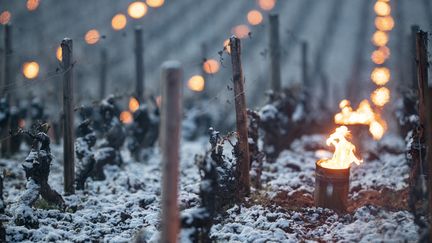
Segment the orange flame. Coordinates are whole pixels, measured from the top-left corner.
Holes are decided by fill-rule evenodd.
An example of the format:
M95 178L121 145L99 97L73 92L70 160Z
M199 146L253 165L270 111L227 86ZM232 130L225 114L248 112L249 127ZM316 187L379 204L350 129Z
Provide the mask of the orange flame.
M323 167L333 169L345 169L350 167L351 163L355 163L358 165L364 161L357 158L354 153L355 149L356 149L354 145L349 141L347 139L350 135L349 129L345 126L341 126L336 128L335 132L329 136L329 138L325 141L328 146L332 145L335 147L335 151L331 159L325 159L320 165Z
M369 125L369 131L372 135L375 140L381 139L387 129L387 125L384 120L382 120L379 114L374 112L370 105L369 101L365 99L365 100L361 101L357 110L353 110L349 101L347 100L342 100L339 105L341 111L334 116L334 120L336 124L343 125L353 125L357 124L364 125Z
M384 85L388 82L389 82L391 76L390 71L388 68L384 67L377 67L375 68L374 68L371 74L371 78L374 83L378 85Z
M390 91L389 89L385 87L380 87L382 88L377 88L376 90L372 92L371 97L372 102L377 106L381 107L388 103L390 99Z
M125 124L129 124L133 122L133 117L131 113L132 112L127 111L123 111L122 113L121 111L119 118L121 122Z

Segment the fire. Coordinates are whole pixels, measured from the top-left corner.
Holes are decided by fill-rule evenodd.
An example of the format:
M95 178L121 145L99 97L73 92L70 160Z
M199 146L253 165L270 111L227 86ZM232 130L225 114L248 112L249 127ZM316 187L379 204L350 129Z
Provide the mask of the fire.
M58 61L62 61L62 48L59 46L56 51L56 57Z
M205 81L203 77L199 75L194 75L196 76L192 76L188 81L188 85L189 89L193 91L200 92L204 90L205 86Z
M28 79L34 79L38 76L39 70L39 65L37 62L33 61L29 62L27 62L23 64L23 75Z
M120 13L118 14L116 14L112 19L111 24L113 29L117 31L125 28L125 27L127 23L127 19L125 15Z
M346 139L351 135L348 129L346 126L341 126L336 128L335 132L329 136L329 138L325 141L328 146L332 145L335 147L335 151L331 159L325 159L320 165L323 167L333 169L346 169L350 167L351 163L355 163L358 165L364 161L357 158L354 153L356 148L351 142Z
M261 23L263 19L263 17L261 13L257 10L252 10L248 12L247 17L248 22L252 25L257 25Z
M390 16L386 16L384 17L376 17L375 22L375 26L378 30L383 31L391 31L394 27L394 21L392 17Z
M391 76L390 71L388 68L384 67L377 67L375 68L374 68L371 74L371 78L373 82L377 85L384 85L388 82L389 82Z
M250 31L248 26L246 25L238 25L234 27L233 26L231 33L241 39L248 37Z
M380 107L381 107L388 103L390 99L390 91L389 89L385 87L380 87L382 88L377 88L376 90L372 92L371 97L372 102L376 105Z
M230 40L228 39L226 39L223 44L224 48L224 51L225 49L228 53L229 55L231 53L230 44Z
M214 74L218 72L219 70L219 62L214 59L207 59L203 64L203 69L206 73L210 74Z
M274 8L275 4L276 4L276 0L258 0L257 2L260 8L264 10L268 11Z
M99 41L100 37L100 36L99 32L96 29L92 29L90 30L86 33L84 38L86 42L86 43L91 45L95 44Z
M137 2L132 2L128 7L128 12L129 16L135 19L138 19L143 17L147 12L147 6L146 4L142 2L136 1Z
M391 11L391 8L389 4L385 2L379 1L377 1L374 6L374 10L377 15L382 16L386 16L390 15Z
M386 32L380 31L376 31L373 35L372 40L373 44L380 47L383 46L384 46L388 43L389 39L388 34Z
M164 4L164 0L146 0L147 5L153 8L157 8L162 6Z
M361 101L357 110L353 110L349 101L347 100L342 100L339 105L341 111L334 116L334 120L336 124L343 125L353 125L357 124L364 125L369 125L369 131L372 135L375 140L380 140L386 130L387 125L386 125L385 121L381 119L379 114L374 112L370 105L369 101L365 99L365 100Z
M140 105L138 100L136 98L132 97L131 97L129 101L129 110L132 112L136 112L134 111L138 110Z
M8 11L3 11L0 15L0 24L5 25L10 22L11 17L11 13Z
M129 124L133 122L133 117L131 112L127 111L123 111L122 113L121 111L119 118L121 122L125 124Z
M37 9L40 3L40 0L27 0L26 5L26 6L29 11L33 11Z

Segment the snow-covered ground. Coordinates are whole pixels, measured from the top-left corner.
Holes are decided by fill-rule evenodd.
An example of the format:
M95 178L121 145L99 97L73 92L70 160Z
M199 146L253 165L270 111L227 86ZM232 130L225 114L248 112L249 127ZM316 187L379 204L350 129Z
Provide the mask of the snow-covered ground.
M378 205L365 204L353 209L351 213L337 214L330 210L313 207L313 200L315 160L326 153L324 143L325 137L320 135L303 137L292 144L292 148L282 153L274 164L265 164L262 177L263 189L254 191L244 204L234 206L218 217L211 231L211 238L218 241L245 242L296 242L304 240L358 242L381 241L402 242L418 240L417 227L413 221L413 216L402 208L397 210L383 208ZM16 226L12 220L6 223L7 240L11 242L34 241L32 242L59 241L86 242L84 241L130 242L141 229L147 241L157 241L160 209L161 180L159 151L156 147L149 155L149 159L145 161L135 162L126 150L121 152L126 162L122 169L112 165L106 167L107 180L103 181L88 181L86 191L77 191L76 195L64 196L69 208L64 213L37 202L35 212L40 221L40 227L36 229L28 229L22 226ZM407 187L408 167L403 154L404 140L391 136L373 147L389 146L402 153L394 154L383 152L374 160L366 161L361 165L352 167L350 196L354 202L359 198L362 192L385 189L397 192ZM203 154L208 147L206 137L193 142L183 141L181 149L181 160L179 201L181 210L198 207L200 198L198 197L200 178L194 159L195 154ZM12 217L10 208L16 201L25 186L25 177L20 164L26 155L24 151L10 160L0 159L0 165L6 169L5 188L5 198L8 216ZM54 159L49 182L58 192L63 192L62 166L58 159ZM53 145L53 155L61 159L61 147Z

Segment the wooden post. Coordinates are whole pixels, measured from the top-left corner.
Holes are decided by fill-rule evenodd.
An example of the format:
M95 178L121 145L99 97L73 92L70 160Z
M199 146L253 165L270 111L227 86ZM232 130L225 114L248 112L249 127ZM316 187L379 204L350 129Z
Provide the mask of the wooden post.
M306 41L302 41L301 44L301 58L302 76L303 86L305 90L307 90L311 87L308 86L310 86L308 78L308 62L307 58L308 52L308 44Z
M12 46L12 27L9 23L4 26L4 48L3 57L2 80L3 80L2 84L4 85L3 94L10 109L12 105L11 102L11 97L9 88L10 88L12 83L11 74L11 68ZM4 141L5 150L5 157L9 157L11 154L11 139L9 138ZM11 118L10 114L9 114L6 126L6 130L4 136L8 136L11 128Z
M179 230L179 211L177 203L178 193L179 156L180 137L182 113L182 71L180 63L176 61L168 61L163 64L161 76L162 84L162 104L161 115L160 138L162 157L161 163L162 163L163 182L162 189L162 225L161 242L176 243Z
M270 27L269 36L270 63L270 78L272 87L271 87L274 92L280 92L281 88L281 80L280 59L281 53L280 49L279 30L279 22L278 15L274 14L269 14L269 23Z
M100 100L104 99L104 98L106 94L106 82L107 72L107 58L108 58L107 54L107 50L105 48L101 50L100 76L100 90L99 96Z
M240 176L239 180L240 184L239 194L239 198L248 195L250 192L250 177L249 173L250 167L250 160L248 138L248 133L247 116L245 96L244 87L244 78L242 69L241 58L241 44L240 39L234 36L230 37L231 56L233 77L234 87L234 92L236 116L236 122L238 141L238 167L240 171Z
M136 79L136 86L135 95L139 102L143 102L144 88L144 68L143 47L143 34L141 26L137 26L136 28L135 26L135 57Z
M74 102L73 93L73 75L72 68L73 70L72 57L72 40L68 38L64 38L61 43L62 53L63 82L63 104L64 118L63 122L64 142L64 190L66 194L75 194L74 183L75 172L74 159L74 126L73 122L74 118L74 111L73 106Z
M419 30L419 26L417 25L412 25L411 28L411 33L410 42L409 42L411 46L411 53L413 53L408 56L411 58L411 75L412 73L411 82L407 86L413 89L414 89L418 86L417 81L418 83L417 72L416 53L417 53L416 48L416 34Z

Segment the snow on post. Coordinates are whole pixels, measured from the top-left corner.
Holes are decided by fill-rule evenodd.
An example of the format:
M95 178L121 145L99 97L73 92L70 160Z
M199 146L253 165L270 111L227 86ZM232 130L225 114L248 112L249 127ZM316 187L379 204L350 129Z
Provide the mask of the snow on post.
M136 79L136 91L135 89L136 94L135 95L139 102L143 102L144 84L144 67L143 46L143 32L141 26L137 26L135 29L135 57Z
M63 82L63 105L64 117L63 121L64 141L64 190L66 194L74 194L75 190L74 185L75 175L74 154L75 156L74 147L74 135L73 122L74 114L73 105L74 101L73 94L73 74L72 70L73 66L72 61L72 40L68 38L64 38L61 43L62 53Z
M246 106L244 87L244 79L241 62L241 43L239 38L232 36L230 39L231 56L233 77L234 87L234 93L236 116L236 122L238 141L238 146L237 163L239 168L240 174L239 182L240 186L239 191L240 197L249 194L250 190L250 177L249 173L250 167L250 162L248 138L247 113Z
M162 156L162 171L163 175L162 196L162 225L161 242L177 242L177 237L179 230L179 211L177 203L178 187L179 153L182 106L182 69L180 63L176 61L167 61L162 66L161 78L162 82L162 103L161 114L160 141Z
M270 63L270 78L272 87L271 87L274 92L279 92L281 88L281 80L280 59L281 51L280 51L279 28L279 19L277 14L269 14L269 23L270 27L269 36Z

